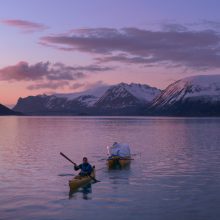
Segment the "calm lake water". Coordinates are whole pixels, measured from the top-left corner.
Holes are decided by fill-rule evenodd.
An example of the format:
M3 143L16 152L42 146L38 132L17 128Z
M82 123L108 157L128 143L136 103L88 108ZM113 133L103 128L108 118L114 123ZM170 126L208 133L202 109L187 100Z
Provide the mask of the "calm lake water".
M106 220L111 219L119 220L124 219L175 220L220 220L220 118L180 118L118 117L0 117L0 219L33 220L87 219ZM69 174L76 174L71 164L59 155L60 150L78 164L83 156L87 156L91 164L96 165L97 177L101 182L80 190L73 195L69 195L68 180L72 178ZM129 143L131 147L134 160L128 168L121 170L108 170L105 163L107 155L106 146L111 145L114 141Z

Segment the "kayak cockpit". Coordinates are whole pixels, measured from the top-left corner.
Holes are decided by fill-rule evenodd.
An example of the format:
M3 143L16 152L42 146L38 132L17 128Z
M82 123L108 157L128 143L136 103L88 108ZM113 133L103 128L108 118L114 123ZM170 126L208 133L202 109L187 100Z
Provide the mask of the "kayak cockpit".
M71 180L69 180L69 186L71 190L76 190L78 188L85 186L87 184L92 182L93 180L94 182L95 176L95 169L93 166L93 170L91 174L90 175L82 176L78 175L76 176Z

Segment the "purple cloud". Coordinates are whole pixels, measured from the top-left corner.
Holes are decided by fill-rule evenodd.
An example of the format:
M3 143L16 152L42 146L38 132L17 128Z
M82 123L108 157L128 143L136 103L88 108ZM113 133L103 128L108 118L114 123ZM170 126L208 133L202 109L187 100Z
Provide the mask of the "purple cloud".
M1 23L6 25L18 28L22 30L22 31L29 32L42 31L46 29L48 29L48 27L42 24L28 21L24 20L14 19L10 19L6 20L1 20Z
M93 65L81 66L70 66L68 67L61 63L56 63L53 65L60 68L64 68L68 71L79 71L94 72L101 72L106 71L113 70L116 68L112 67L106 67L98 65L94 65L93 63Z
M70 82L75 81L88 77L87 73L94 72L106 71L111 70L111 67L104 67L96 65L78 66L69 66L62 63L57 63L53 64L49 62L40 62L32 65L26 62L19 62L18 64L10 66L5 67L0 70L0 81L7 81L11 82L18 81L35 82L35 84L28 86L28 89L40 89L44 88L55 89L61 87L68 86Z
M130 56L127 54L120 54L116 55L108 56L98 57L94 59L99 63L114 62L118 62L125 63L129 65L130 64L143 64L148 66L152 64L153 63L159 62L160 61L152 57L148 57L148 58L140 56Z
M49 62L41 62L31 65L26 62L19 62L18 64L10 66L0 69L0 80L13 81L25 81L46 80L76 80L80 78L82 78L86 76L85 74L77 71L77 69L71 70L72 66L67 66L63 64L62 66L57 66L56 64L52 64Z
M57 63L53 64L49 62L41 62L31 65L26 62L22 61L15 65L5 67L1 69L0 70L0 80L11 81L27 81L44 80L42 79L51 80L75 80L80 79L86 77L85 73L94 72L102 72L114 69L110 67L105 67L96 65L78 66L69 66L62 63Z
M61 35L46 36L41 38L41 44L63 50L84 52L101 55L101 58L97 58L99 62L111 62L132 63L152 65L162 64L166 66L175 66L177 65L193 69L201 69L220 68L220 36L217 31L209 30L199 30L195 31L186 29L181 25L179 27L176 23L175 25L167 26L165 30L155 31L133 28L114 29L110 28L92 28L72 30L70 33Z

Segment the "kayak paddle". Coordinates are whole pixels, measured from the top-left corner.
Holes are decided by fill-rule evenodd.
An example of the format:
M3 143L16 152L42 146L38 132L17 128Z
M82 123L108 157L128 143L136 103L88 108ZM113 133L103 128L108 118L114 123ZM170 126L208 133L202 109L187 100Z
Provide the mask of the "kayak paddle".
M77 166L77 164L75 163L65 155L61 152L60 151L60 155L61 155L73 164L75 165L73 166Z

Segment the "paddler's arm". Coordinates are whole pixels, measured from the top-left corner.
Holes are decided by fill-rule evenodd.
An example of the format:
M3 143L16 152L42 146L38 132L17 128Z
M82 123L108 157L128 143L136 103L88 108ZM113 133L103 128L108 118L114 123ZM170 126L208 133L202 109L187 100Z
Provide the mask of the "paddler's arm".
M80 169L81 169L81 163L78 167L77 164L74 164L74 170L76 171Z

